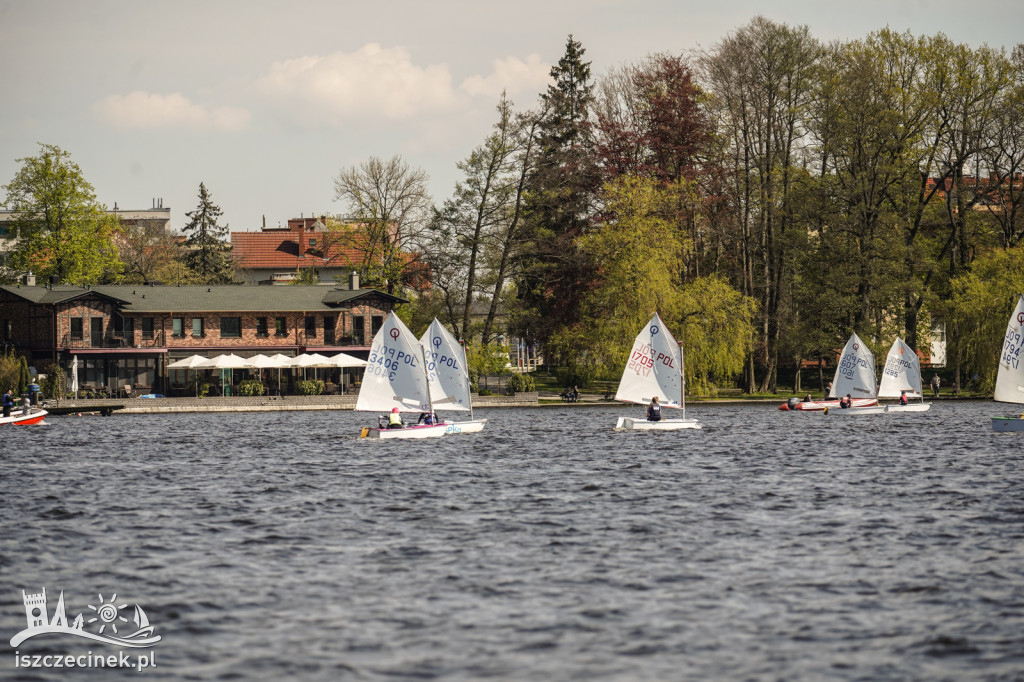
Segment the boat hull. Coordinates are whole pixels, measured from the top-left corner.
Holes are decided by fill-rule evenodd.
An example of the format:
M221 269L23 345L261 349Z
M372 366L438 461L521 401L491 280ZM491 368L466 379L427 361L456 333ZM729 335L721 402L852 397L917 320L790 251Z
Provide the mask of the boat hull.
M830 400L826 401L818 401L798 402L793 404L785 403L779 407L779 410L786 411L796 411L800 412L809 411L822 411L827 408L831 411L833 409L841 409L839 406L839 400ZM873 398L867 399L868 398L861 399L852 399L852 408L868 407L877 405L877 399Z
M648 421L645 419L637 419L625 417L620 417L614 429L619 430L650 431L672 431L686 429L701 429L702 425L699 420L693 419L663 419L659 421Z
M446 424L438 424L436 425L418 425L395 429L363 428L360 435L361 438L382 439L419 439L439 437L446 435Z
M992 429L996 432L1020 432L1024 431L1024 418L1020 417L994 417L992 420Z
M930 410L931 404L929 403L914 403L916 404L900 405L886 405L886 413L909 412L924 412Z
M859 406L855 406L848 408L829 408L827 412L829 416L833 415L852 416L861 416L875 414L882 414L886 413L886 407L881 405Z
M0 425L8 424L15 425L32 425L42 423L49 412L41 410L34 410L27 415L21 414L15 415L13 414L9 417L4 418L0 416Z
M446 433L450 435L456 434L477 433L482 431L488 419L475 420L456 422L445 422L441 424L446 427Z

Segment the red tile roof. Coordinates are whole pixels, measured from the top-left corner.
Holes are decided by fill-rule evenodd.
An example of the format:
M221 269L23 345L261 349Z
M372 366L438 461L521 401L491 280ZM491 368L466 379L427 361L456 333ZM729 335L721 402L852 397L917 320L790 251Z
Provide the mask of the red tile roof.
M233 254L238 260L241 267L249 269L281 269L294 270L305 267L334 267L345 268L357 266L363 259L363 252L355 247L331 244L325 257L322 248L325 232L307 232L304 236L305 248L302 257L299 256L299 232L293 231L275 230L257 233L245 232L232 232L230 236ZM309 246L309 239L316 240L317 246Z

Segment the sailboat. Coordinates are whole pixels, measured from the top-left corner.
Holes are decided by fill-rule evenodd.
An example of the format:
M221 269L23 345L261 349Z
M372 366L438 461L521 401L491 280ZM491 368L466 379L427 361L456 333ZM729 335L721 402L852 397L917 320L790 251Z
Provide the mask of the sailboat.
M884 407L877 406L877 400L875 396L875 374L874 355L857 335L853 333L842 351L833 380L830 394L822 401L808 401L802 402L795 398L779 407L780 410L805 411L832 411L846 413L852 411L859 414L878 413L884 412ZM840 399L850 394L852 404L850 409L840 409Z
M923 401L922 381L918 356L901 338L897 337L889 351L877 394L877 398L897 398L904 394L909 398L920 399L920 402L902 404L890 404L885 406L886 413L901 412L926 412L931 406Z
M1024 295L1021 295L1007 325L1000 357L994 393L994 400L999 402L1024 404L1024 363L1021 356L1024 348ZM1024 431L1024 415L1008 417L992 417L992 430L999 432L1011 432Z
M395 408L404 413L414 413L433 412L430 395L425 350L406 326L392 311L373 339L355 409L359 411L382 411L390 413ZM445 435L445 425L415 425L390 430L378 418L378 428L362 428L360 437L387 439L401 439L437 437Z
M685 419L685 383L682 348L676 341L657 312L636 337L623 373L615 398L621 401L644 405L649 404L657 396L662 407L681 410L681 418L662 419L658 421L648 421L644 418L619 417L615 430L665 430L698 429L703 427L697 419Z
M470 412L470 421L444 421L447 434L466 433L474 433L482 431L488 419L473 419L470 383L465 352L461 345L447 329L435 318L419 340L426 353L428 378L432 405L437 410L466 411Z

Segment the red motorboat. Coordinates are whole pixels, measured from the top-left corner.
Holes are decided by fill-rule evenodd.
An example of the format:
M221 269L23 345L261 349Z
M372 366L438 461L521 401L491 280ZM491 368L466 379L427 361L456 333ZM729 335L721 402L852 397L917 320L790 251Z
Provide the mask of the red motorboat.
M26 414L20 412L9 417L0 417L0 425L5 425L9 424L16 425L31 425L41 423L48 414L47 410L39 409L32 409Z

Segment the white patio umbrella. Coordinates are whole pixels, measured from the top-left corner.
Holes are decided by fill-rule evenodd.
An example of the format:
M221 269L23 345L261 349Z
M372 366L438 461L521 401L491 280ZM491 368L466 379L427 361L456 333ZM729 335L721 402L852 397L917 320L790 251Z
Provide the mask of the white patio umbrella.
M331 362L331 367L343 368L356 367L365 367L368 362L345 353L339 353L328 358Z
M367 361L342 352L329 357L331 363L331 367L339 368L343 370L346 368L363 367L367 366ZM342 391L344 394L344 371L341 371L341 383Z
M281 368L292 367L292 363L294 357L278 353L269 357L269 360L274 362L275 364L270 366L278 368L278 389L280 394L281 384Z
M318 353L311 353L309 354L301 354L292 359L291 367L303 368L303 376L305 379L305 368L331 367L330 359Z
M78 398L77 393L79 389L78 374L78 356L74 354L71 369L72 379L71 390L75 395L76 400Z
M200 355L191 355L168 364L167 369L186 369L186 382L189 377L189 370L199 367L210 359ZM197 396L198 398L198 383L197 381L196 390Z
M197 366L201 369L215 369L222 370L226 369L230 371L234 369L243 369L248 367L247 363L247 359L237 355L228 353L230 354L219 355L209 359L205 362ZM229 373L229 382L231 376Z

